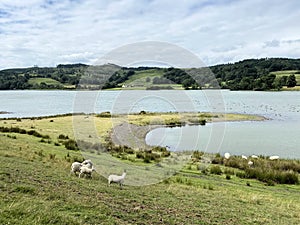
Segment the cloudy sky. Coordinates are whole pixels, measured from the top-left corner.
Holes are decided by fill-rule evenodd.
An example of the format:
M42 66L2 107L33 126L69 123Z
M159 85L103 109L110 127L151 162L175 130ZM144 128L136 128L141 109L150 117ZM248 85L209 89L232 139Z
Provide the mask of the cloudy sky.
M0 69L16 67L41 66L55 66L61 63L84 63L93 64L100 58L117 48L129 44L145 41L154 41L165 42L180 46L196 55L207 65L213 65L222 63L233 62L248 58L281 57L300 58L300 0L121 0L117 1L109 0L0 0Z

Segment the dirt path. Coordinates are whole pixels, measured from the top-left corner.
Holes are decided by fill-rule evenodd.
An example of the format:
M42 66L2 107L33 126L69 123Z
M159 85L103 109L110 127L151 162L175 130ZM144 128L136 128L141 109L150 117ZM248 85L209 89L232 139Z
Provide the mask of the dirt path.
M114 144L119 145L126 145L134 149L147 149L150 147L146 144L145 139L147 133L156 128L162 127L162 125L158 125L140 126L132 124L126 122L114 127L113 131L111 135L111 138Z

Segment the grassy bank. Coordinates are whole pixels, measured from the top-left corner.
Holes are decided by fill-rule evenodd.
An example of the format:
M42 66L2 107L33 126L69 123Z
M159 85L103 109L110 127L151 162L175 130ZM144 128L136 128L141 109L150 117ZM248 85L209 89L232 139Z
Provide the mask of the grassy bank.
M108 187L106 179L94 172L92 179L80 179L69 173L71 161L81 159L81 153L73 151L68 151L61 146L52 146L41 142L34 136L25 136L21 134L15 134L15 138L9 137L5 134L0 134L0 159L1 163L0 182L1 196L0 209L0 224L7 224L298 224L300 218L299 185L285 185L267 186L263 183L255 180L242 179L231 174L231 180L226 179L225 175L205 174L189 165L178 174L158 184L140 187L125 186L122 190L115 186ZM130 170L127 176L130 177Z
M0 126L9 129L18 127L21 132L0 132L0 198L0 224L7 224L298 224L300 217L300 205L299 201L300 185L275 184L272 186L253 178L238 176L248 168L239 157L232 157L230 163L221 156L217 155L208 155L201 153L194 153L192 158L180 171L159 183L140 187L126 185L122 191L116 184L108 188L106 178L98 173L93 173L92 179L79 178L70 173L70 166L73 161L83 161L82 151L68 150L62 142L75 138L78 132L85 141L90 142L104 140L110 137L112 127L127 123L137 126L141 125L158 124L157 119L163 125L177 121L195 124L195 120L218 121L224 121L225 115L207 114L141 114L133 115L115 115L103 114L99 116L91 115L64 116L35 119L20 119L0 120ZM256 161L268 167L270 162L276 169L289 165L295 165L289 169L299 168L299 161L283 160L272 162L262 157ZM154 170L155 160L150 164L140 159L132 160L114 157L125 164L137 165L147 168L144 173L147 177ZM231 120L262 119L251 116L243 115L226 115L227 119ZM100 152L89 151L84 154L92 159L106 156ZM124 184L129 182L135 174L135 170L128 170L128 174ZM74 122L82 129L78 131L73 129ZM96 128L96 132L91 132L91 123ZM102 166L98 164L97 171L101 172ZM122 155L132 157L132 153ZM217 173L217 165L222 173ZM112 170L121 169L112 167ZM208 163L210 161L216 164Z

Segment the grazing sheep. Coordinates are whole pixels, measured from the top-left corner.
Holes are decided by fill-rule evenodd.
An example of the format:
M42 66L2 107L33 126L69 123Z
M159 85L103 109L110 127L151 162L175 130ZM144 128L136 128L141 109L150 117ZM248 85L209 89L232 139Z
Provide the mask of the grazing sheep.
M95 171L95 168L91 167L93 168L89 168L86 166L82 166L80 169L79 177L80 179L82 175L84 175L90 177L92 176L92 172Z
M80 170L82 166L82 164L78 162L73 162L71 166L71 169L70 173L74 173L76 176L76 172L80 172Z
M254 159L258 159L258 156L254 155L250 156Z
M120 187L121 188L122 188L126 174L126 170L124 170L123 174L121 176L117 175L109 175L108 180L108 185L110 185L112 183L119 183Z
M91 160L87 159L88 160L84 160L82 163L82 165L87 167L91 169L93 168L93 164Z
M247 160L247 156L243 155L242 154L242 159L243 159Z
M270 156L269 159L272 160L278 160L279 158L279 156Z
M252 167L254 163L252 162L254 161L249 161L248 164L251 168Z
M230 157L230 153L226 152L224 155L225 160L226 159L229 159Z

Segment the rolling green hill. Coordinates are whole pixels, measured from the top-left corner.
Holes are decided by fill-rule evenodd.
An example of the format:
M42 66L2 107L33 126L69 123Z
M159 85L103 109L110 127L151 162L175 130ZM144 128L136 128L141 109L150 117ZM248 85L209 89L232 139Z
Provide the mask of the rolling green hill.
M174 68L142 67L126 68L111 64L100 66L90 66L82 64L59 65L56 67L48 67L42 68L38 67L0 70L0 90L23 89L65 89L69 88L86 89L191 89L214 88L222 88L234 90L298 90L300 83L300 59L270 58L264 58L262 59L250 59L237 62L201 68L188 68L184 69Z

